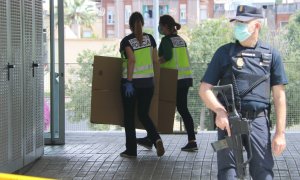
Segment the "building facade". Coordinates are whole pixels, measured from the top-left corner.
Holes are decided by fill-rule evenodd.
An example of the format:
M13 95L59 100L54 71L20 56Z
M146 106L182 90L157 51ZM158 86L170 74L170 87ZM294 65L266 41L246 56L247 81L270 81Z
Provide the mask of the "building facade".
M243 0L245 1L239 0L214 0L213 9L213 18L218 18L223 16L229 18L234 16L238 5L243 4L253 5L257 7L264 7L263 11L266 23L270 29L274 29L274 30L282 27L288 23L290 16L300 9L300 0L282 0L281 2L277 2L274 0Z
M144 30L147 32L151 33L156 30L158 25L154 18L154 3L155 1L159 3L159 16L166 14L173 16L176 21L183 25L191 27L199 23L203 20L210 18L218 18L222 17L229 18L235 16L237 5L244 4L253 5L259 7L264 7L263 11L266 23L270 29L277 29L287 24L291 15L300 9L300 0L283 0L279 3L274 0L88 0L84 3L86 7L96 12L97 16L96 20L91 27L81 26L81 34L76 36L71 31L67 31L70 27L66 27L66 37L67 39L86 38L96 37L97 39L110 38L116 38L120 39L131 32L129 26L129 18L132 12L138 11L142 13L145 21ZM47 5L49 0L44 0L44 5Z
M237 6L242 4L245 5L250 5L258 7L264 7L263 12L265 18L265 22L269 25L268 26L272 28L272 29L275 28L275 11L274 13L275 0L242 0L214 0L214 13L213 18L217 18L224 17L228 18L236 16L235 15Z
M138 11L142 13L144 17L145 22L144 26L146 30L150 31L157 29L158 24L154 24L154 15L153 13L154 9L153 0L102 0L100 1L102 9L105 9L105 13L102 17L102 36L105 38L120 38L127 34L131 32L129 28L129 18L132 12ZM166 14L173 16L176 21L183 25L194 26L192 25L198 24L201 20L209 18L212 14L212 9L209 9L211 1L207 0L159 0L159 16Z
M276 4L274 9L276 14L275 23L276 23L276 27L279 28L283 27L284 25L288 24L289 19L291 15L295 13L295 12L300 10L300 0L286 0L281 3L283 4Z

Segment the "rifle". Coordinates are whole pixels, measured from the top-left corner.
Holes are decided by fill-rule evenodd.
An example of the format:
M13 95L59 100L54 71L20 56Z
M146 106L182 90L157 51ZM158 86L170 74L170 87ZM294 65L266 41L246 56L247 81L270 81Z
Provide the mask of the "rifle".
M211 143L212 146L215 152L226 148L230 148L233 152L234 157L235 161L237 176L238 179L244 179L246 175L246 167L252 158L252 153L250 135L251 128L250 125L250 121L245 118L242 118L240 114L236 110L234 94L232 84L228 84L230 85L215 86L213 87L213 91L215 91L219 93L223 98L225 102L226 108L228 112L228 118L231 132L231 136L230 137L226 136L225 139L221 140ZM243 154L243 150L242 135L247 136L246 140L248 144L249 148L249 158L244 162ZM228 100L229 99L225 96L225 92L227 92L227 96L230 92L231 96L231 105Z

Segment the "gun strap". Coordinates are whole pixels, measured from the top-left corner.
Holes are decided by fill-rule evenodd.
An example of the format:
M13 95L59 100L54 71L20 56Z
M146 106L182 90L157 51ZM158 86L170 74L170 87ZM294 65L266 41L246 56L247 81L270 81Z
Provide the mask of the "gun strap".
M244 97L246 95L256 87L264 81L268 79L270 76L269 72L268 74L265 75L260 78L255 82L247 89L241 92L240 94L240 98Z
M236 81L235 74L234 76L233 70L231 70L232 76L232 82L233 86L234 94L237 101L236 107L237 105L237 110L240 111L240 102L243 97L244 97L255 88L260 84L266 80L270 77L270 73L268 73L260 78L252 84L251 85L248 89L246 89L241 92L239 92L238 87ZM232 44L231 45L229 54L231 58L234 54L234 50L236 45L236 43ZM231 67L232 69L232 66Z
M235 76L232 70L232 82L234 94L235 97L233 98L237 101L235 103L237 111L240 112L241 110L241 99L237 85Z

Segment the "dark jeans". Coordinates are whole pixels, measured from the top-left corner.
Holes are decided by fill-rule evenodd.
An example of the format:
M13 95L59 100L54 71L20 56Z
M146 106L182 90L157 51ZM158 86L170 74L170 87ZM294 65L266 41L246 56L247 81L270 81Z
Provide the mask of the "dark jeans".
M150 120L149 111L150 105L154 90L152 86L152 88L135 88L134 94L130 97L126 97L125 94L125 90L123 86L122 86L121 90L123 102L124 118L124 122L126 137L126 148L129 152L136 153L137 149L136 138L135 123L134 119L135 115L135 110L136 104L137 102L137 106L138 116L140 121L144 127L147 132L148 136L154 144L156 140L161 139L151 119Z
M274 165L274 162L271 150L271 138L269 122L267 116L258 117L251 122L251 134L250 134L252 149L253 157L250 162L249 166L250 174L253 180L272 180L274 176L272 169ZM231 180L236 179L236 172L235 168L234 157L230 149L224 149L217 152L218 172L218 180ZM224 139L225 132L219 129L218 130L218 139ZM244 142L246 151L249 152L249 147Z
M187 98L189 87L180 87L178 88L177 89L177 103L176 101L177 110L181 116L183 120L185 128L187 132L188 136L188 140L196 140L194 129L194 124L193 119L188 109L187 104Z

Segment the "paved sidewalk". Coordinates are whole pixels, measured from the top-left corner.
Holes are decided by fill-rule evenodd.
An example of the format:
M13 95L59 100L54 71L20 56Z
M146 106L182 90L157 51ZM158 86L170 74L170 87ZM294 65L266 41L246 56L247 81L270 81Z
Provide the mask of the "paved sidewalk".
M146 180L163 180L172 179L177 180L181 179L186 180L191 179L212 180L216 179L217 170L216 159L216 155L211 148L210 143L216 140L216 132L210 132L198 133L196 136L199 148L199 152L184 152L179 149L187 143L187 136L182 134L178 135L162 135L162 137L166 151L165 155L161 158L157 157L155 149L151 150L138 146L138 157L133 159L119 157L119 155L125 148L124 144L125 140L125 132L76 132L76 133L66 133L66 144L61 146L45 146L45 155L35 163L32 168L27 171L27 175L37 176L69 180L70 179L92 179L96 180L101 179L124 179L133 180L137 179ZM275 164L274 171L276 180L287 180L291 179L296 180L300 180L300 133L290 133L286 134L288 147L282 156L275 158ZM138 132L137 137L143 137L146 133Z

